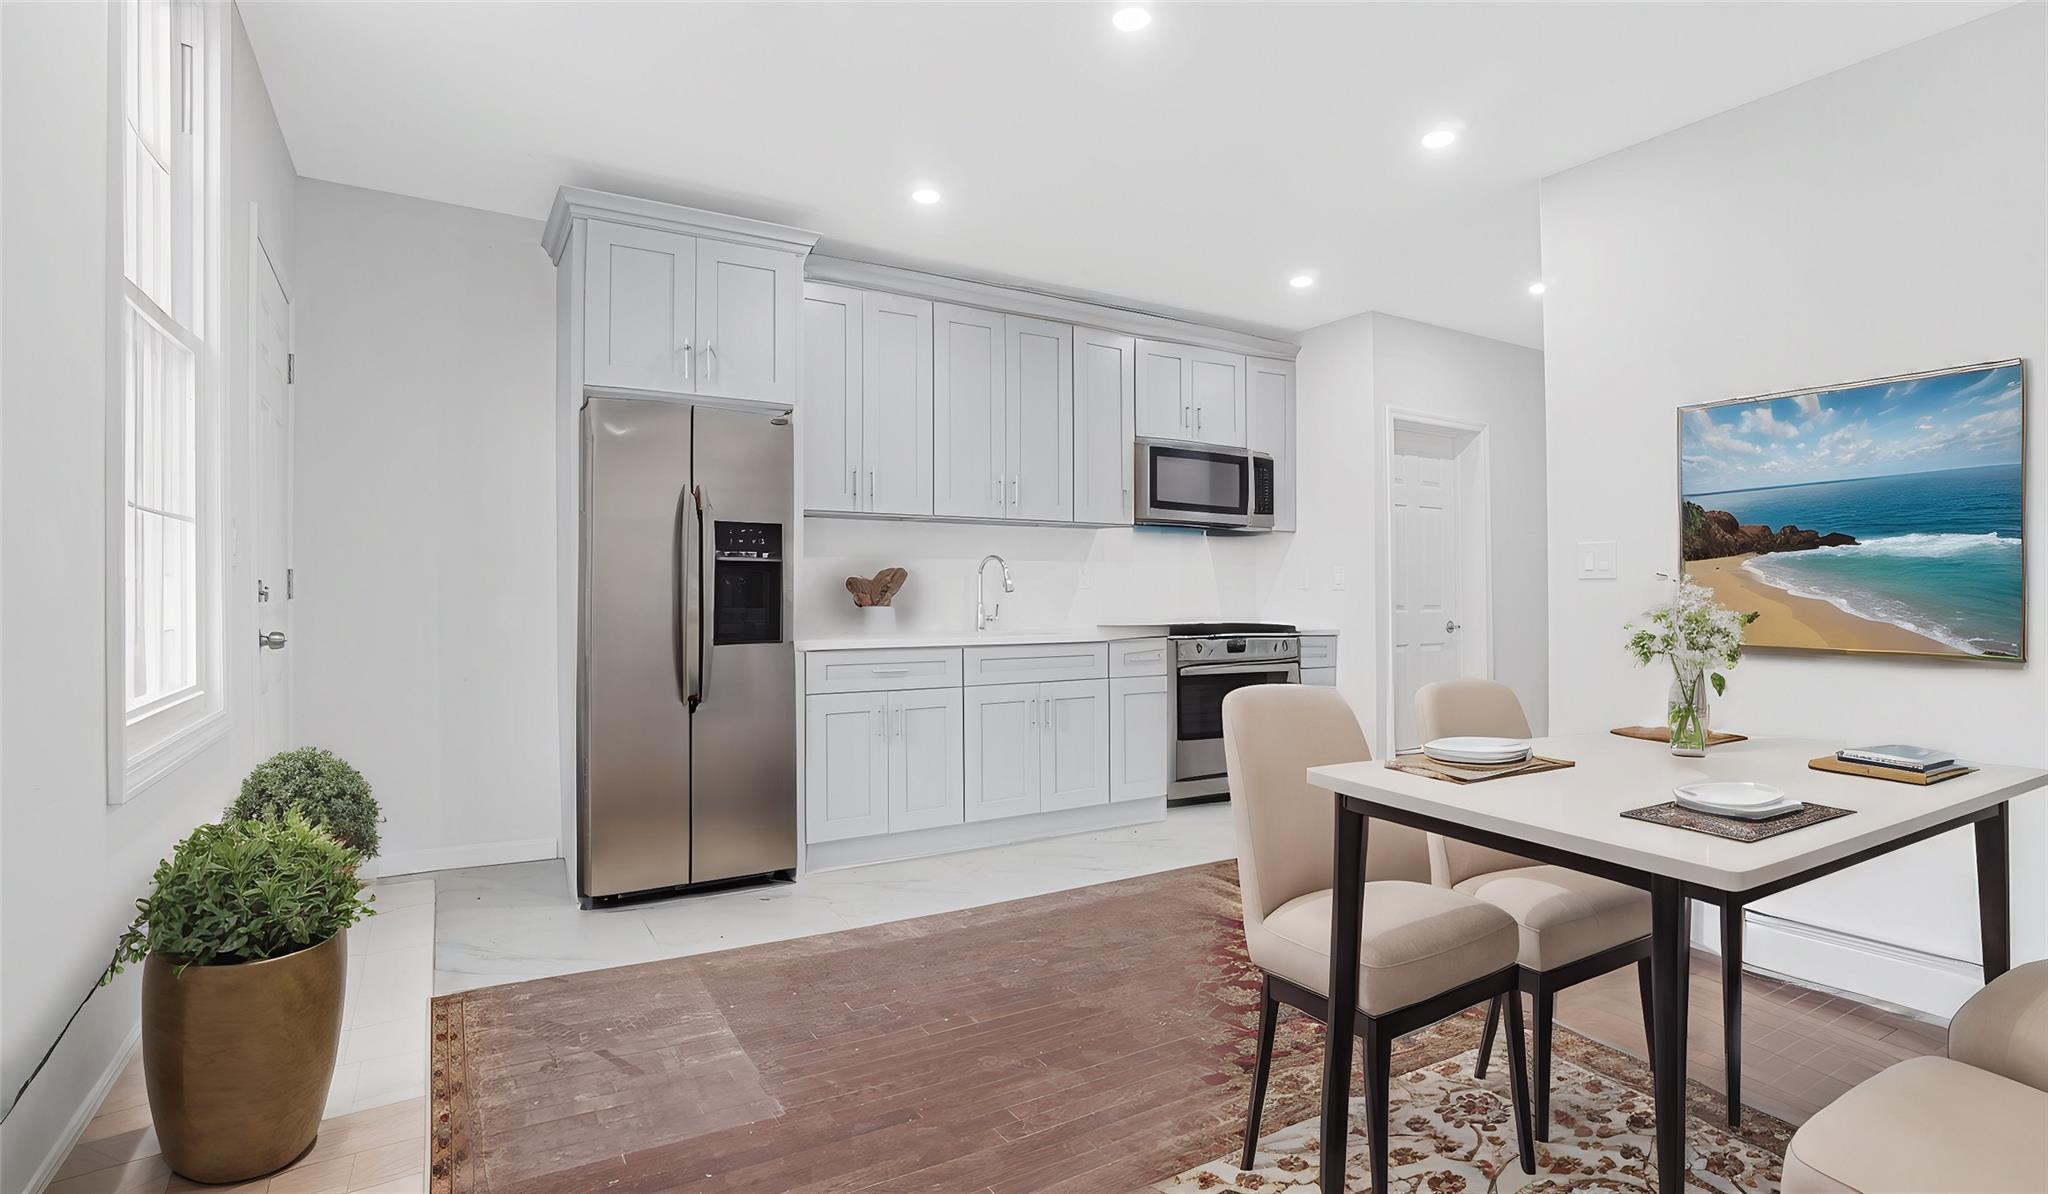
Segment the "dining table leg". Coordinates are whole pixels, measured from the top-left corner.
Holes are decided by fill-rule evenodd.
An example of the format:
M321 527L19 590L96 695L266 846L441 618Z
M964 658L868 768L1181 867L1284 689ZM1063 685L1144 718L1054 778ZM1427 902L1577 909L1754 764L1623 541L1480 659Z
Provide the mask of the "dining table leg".
M1651 888L1652 905L1653 1075L1656 1180L1655 1189L1666 1194L1680 1194L1685 1188L1686 1013L1690 979L1688 962L1690 938L1686 897L1678 880L1655 875Z
M1349 1116L1350 1081L1356 1022L1365 853L1369 820L1362 812L1351 809L1345 798L1336 799L1328 998L1322 1099L1320 1189L1340 1192L1344 1190Z
M1975 833L1983 976L1987 984L2010 969L2010 950L2009 803L1999 803L1991 816L1976 822Z

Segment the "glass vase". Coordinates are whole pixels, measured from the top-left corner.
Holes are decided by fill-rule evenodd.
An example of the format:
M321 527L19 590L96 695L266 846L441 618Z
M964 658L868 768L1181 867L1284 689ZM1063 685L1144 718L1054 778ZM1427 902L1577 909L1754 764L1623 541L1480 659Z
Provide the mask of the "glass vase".
M1668 722L1670 729L1670 750L1675 755L1685 757L1703 757L1708 743L1710 706L1708 681L1704 669L1677 672L1674 676L1668 699Z

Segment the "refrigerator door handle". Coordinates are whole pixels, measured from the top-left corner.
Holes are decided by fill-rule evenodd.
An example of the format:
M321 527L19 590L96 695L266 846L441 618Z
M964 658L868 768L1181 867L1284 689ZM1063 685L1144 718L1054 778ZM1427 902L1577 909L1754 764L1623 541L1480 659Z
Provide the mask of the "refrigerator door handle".
M687 596L689 589L688 562L691 556L689 545L689 523L686 513L688 490L678 492L672 537L674 556L673 647L679 701L688 706L691 702L691 682L689 676L689 630Z
M701 485L694 487L699 541L699 564L697 577L699 618L697 629L699 664L694 698L691 703L692 710L701 707L707 698L711 675L713 654L712 641L716 623L715 609L716 593L713 556L714 548L714 513L708 491Z

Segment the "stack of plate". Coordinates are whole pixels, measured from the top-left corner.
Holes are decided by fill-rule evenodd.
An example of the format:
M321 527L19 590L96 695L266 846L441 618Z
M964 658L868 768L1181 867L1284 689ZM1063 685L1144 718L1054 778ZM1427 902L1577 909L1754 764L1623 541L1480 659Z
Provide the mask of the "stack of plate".
M1802 802L1787 795L1783 790L1770 785L1750 782L1705 782L1675 788L1674 795L1679 806L1693 811L1750 820L1766 819L1796 811L1804 807Z
M1503 765L1524 762L1531 756L1531 746L1526 740L1491 737L1464 736L1441 738L1425 743L1422 748L1427 757L1440 762L1470 766Z

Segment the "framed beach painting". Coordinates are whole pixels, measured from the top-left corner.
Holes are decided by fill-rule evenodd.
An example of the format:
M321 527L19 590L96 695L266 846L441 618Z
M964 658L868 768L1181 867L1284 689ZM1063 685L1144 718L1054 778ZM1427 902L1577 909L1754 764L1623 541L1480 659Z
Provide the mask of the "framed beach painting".
M1682 569L1728 607L1760 615L1746 631L1746 647L1922 655L1984 660L2022 660L2026 656L2024 499L2025 385L2023 362L2018 359L1679 408Z

